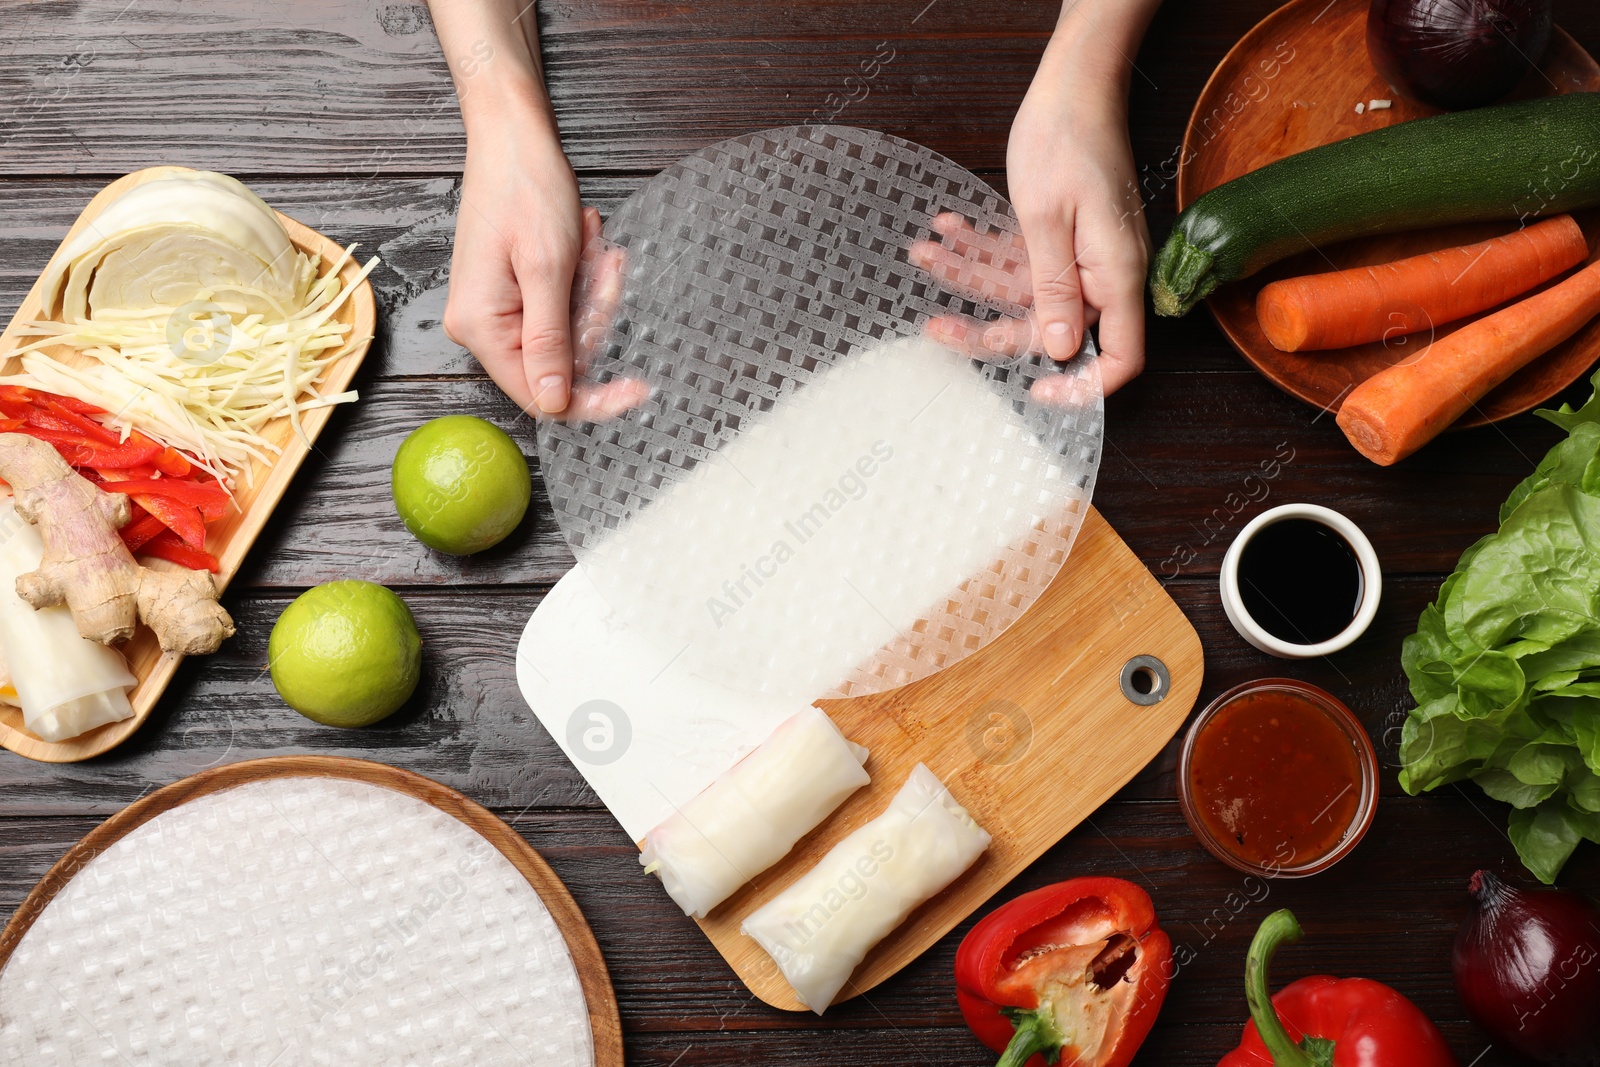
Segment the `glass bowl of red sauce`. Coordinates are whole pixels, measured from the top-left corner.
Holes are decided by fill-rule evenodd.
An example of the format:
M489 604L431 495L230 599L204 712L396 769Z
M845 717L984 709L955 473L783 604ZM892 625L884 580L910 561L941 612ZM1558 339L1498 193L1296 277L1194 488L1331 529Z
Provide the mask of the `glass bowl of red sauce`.
M1271 678L1247 683L1223 693L1197 717L1186 735L1179 762L1179 797L1188 826L1211 853L1234 868L1266 877L1297 878L1325 871L1354 849L1370 826L1377 802L1378 769L1375 751L1361 723L1342 702L1317 687L1291 679Z

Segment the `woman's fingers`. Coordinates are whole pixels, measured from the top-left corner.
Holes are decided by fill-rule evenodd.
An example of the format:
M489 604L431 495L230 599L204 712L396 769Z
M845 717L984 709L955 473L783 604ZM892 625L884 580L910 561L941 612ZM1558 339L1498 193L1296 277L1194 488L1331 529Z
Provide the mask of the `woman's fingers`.
M989 323L958 315L945 315L930 319L924 326L925 335L971 358L986 362L1043 352L1033 318L1003 318ZM1053 372L1046 368L1029 389L1033 401L1055 408L1084 407L1092 403L1096 395L1092 385L1095 367L1091 365L1084 374L1073 371Z
M1143 301L1143 275L1130 285L1125 278L1115 292L1104 300L1100 313L1098 336L1100 348L1099 362L1104 391L1109 395L1142 373L1145 361L1144 348L1145 323Z
M1030 298L1026 271L1000 267L971 258L933 241L916 241L908 249L908 261L930 273L944 291L969 299L1026 306Z
M571 340L571 297L577 257L576 250L548 246L526 250L514 256L513 261L522 298L521 351L523 370L536 408L543 414L558 414L568 407L573 366L573 350Z
M1141 215L1130 209L1119 219L1101 211L1081 220L1083 240L1104 250L1101 254L1086 256L1081 272L1086 303L1099 309L1098 341L1100 369L1105 392L1109 395L1137 376L1145 365L1145 329L1144 288L1149 257L1148 239Z
M1028 244L1032 281L1033 307L1044 350L1057 361L1071 360L1081 346L1084 328L1084 304L1072 212L1069 208L1046 211L1041 215L1022 218L1024 237Z
M1101 395L1101 390L1095 387L1095 370L1101 365L1097 362L1088 366L1083 374L1067 372L1047 375L1036 380L1030 387L1030 396L1036 402L1049 407L1061 408L1086 409L1091 408Z
M1040 351L1031 318L1004 318L989 322L958 315L944 315L931 318L924 326L925 335L960 352L968 357L986 362Z
M563 412L551 417L561 421L580 422L598 422L611 419L643 403L650 396L650 388L645 382L628 378L618 378L600 385L579 384L573 390L570 403Z
M985 234L979 234L968 219L956 212L943 212L931 217L930 227L948 240L950 246L958 255L994 265L1003 269L1027 268L1027 252L1020 234L993 231Z
M579 267L572 300L572 332L575 366L579 373L586 368L605 340L621 303L625 250L595 238L586 245Z
M451 341L467 349L522 410L532 410L534 399L527 382L521 354L522 300L506 237L464 201L453 252L449 291L443 319L444 332Z
M946 212L934 217L930 226L945 238L944 242L916 241L907 250L910 262L928 271L945 290L966 298L1028 306L1033 308L1027 330L1019 326L1000 327L992 345L975 338L971 329L945 324L954 342L997 354L1011 354L1037 346L1059 362L1071 359L1080 348L1087 320L1070 208L1022 220L1026 237L1004 233L980 234L961 216Z
M963 217L952 213L943 213L930 220L930 227L944 237L944 241L918 240L908 248L908 261L929 273L945 291L965 298L1027 306L1031 299L1031 284L1026 253L1018 236L999 232L979 235Z

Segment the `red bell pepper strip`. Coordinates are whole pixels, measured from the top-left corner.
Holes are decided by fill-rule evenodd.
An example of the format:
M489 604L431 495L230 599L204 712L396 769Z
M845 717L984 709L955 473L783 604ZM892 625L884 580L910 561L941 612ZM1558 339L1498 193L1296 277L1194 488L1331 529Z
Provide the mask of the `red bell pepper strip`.
M64 418L40 407L9 402L0 398L0 412L10 418L21 419L25 424L47 430L80 436L91 439L100 439L98 435L86 434L82 428L68 418ZM101 439L103 443L113 444L118 443L114 436L112 440L108 442Z
M219 574L220 568L218 560L209 553L185 543L170 529L164 531L145 544L139 552L143 555L169 561L193 570L204 570Z
M76 467L88 467L100 469L123 469L151 462L160 453L160 447L153 444L141 445L132 440L119 445L109 445L74 432L69 433L41 428L33 425L24 425L19 431L43 440L57 448L69 465Z
M39 394L49 398L62 406L82 415L100 415L107 414L105 409L69 396L53 394Z
M33 404L42 400L54 402L78 414L87 415L99 415L107 413L103 409L73 397L36 390L14 385L2 385L0 389L0 401L8 401L27 404Z
M207 521L216 521L224 517L231 500L227 493L217 482L204 483L175 478L145 479L132 478L126 479L111 477L115 472L100 471L100 476L111 485L112 491L124 493L136 499L143 495L160 496L181 504L196 507Z
M124 472L114 469L80 469L78 473L107 492L126 494L135 506L152 515L194 547L203 549L205 532L204 517L196 507L166 494L159 495L140 491L143 485L160 484L154 481L140 484L127 477Z
M168 529L156 516L145 513L134 519L119 531L122 539L130 552L138 551L156 537Z
M156 469L167 475L180 478L189 476L193 470L193 466L183 454L170 447L165 447L153 462Z
M969 1027L988 1048L1002 1053L997 1067L1037 1067L1058 1062L1075 1067L1126 1067L1146 1037L1162 1005L1172 974L1171 941L1159 927L1149 895L1125 879L1085 876L1026 893L995 910L976 925L959 946L955 963L958 1004Z
M159 482L137 483L122 477L119 471L108 469L91 472L79 471L107 491L127 494L132 502L154 516L192 547L203 550L205 543L205 520L197 507L169 496L139 491L141 486L159 484Z
M1361 978L1339 979L1324 975L1301 978L1271 997L1268 968L1278 946L1299 941L1303 933L1292 912L1284 908L1266 917L1247 952L1246 991L1252 1018L1246 1025L1240 1046L1222 1058L1217 1067L1457 1067L1457 1062L1435 1025L1404 995L1378 982Z
M121 437L116 431L84 415L74 411L52 398L42 398L40 402L46 410L87 436L98 439L108 444L116 445L121 443Z
M203 550L205 545L205 522L198 509L191 505L181 503L168 497L149 494L134 494L129 498L161 521L185 542L197 549Z

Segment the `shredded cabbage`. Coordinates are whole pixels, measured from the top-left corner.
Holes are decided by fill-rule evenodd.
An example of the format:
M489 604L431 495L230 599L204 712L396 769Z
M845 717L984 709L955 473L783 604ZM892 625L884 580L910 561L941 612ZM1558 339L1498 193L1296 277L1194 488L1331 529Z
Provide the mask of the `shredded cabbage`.
M202 288L184 305L99 310L86 322L35 321L26 325L23 335L39 338L20 348L23 374L0 376L0 383L21 385L79 398L111 412L107 421L126 435L135 429L194 456L205 469L229 485L238 474L249 478L253 461L268 463L282 450L262 436L263 427L285 415L300 434L303 412L358 399L354 391L325 396L315 392L325 370L348 341L349 326L333 316L379 261L372 257L347 285L338 276L356 246L352 244L326 274L312 282L300 307L283 307L269 293L259 292L270 312L252 310L259 303L241 299L238 289L222 292ZM60 362L42 350L64 344L96 360L81 368ZM304 257L314 277L317 257Z

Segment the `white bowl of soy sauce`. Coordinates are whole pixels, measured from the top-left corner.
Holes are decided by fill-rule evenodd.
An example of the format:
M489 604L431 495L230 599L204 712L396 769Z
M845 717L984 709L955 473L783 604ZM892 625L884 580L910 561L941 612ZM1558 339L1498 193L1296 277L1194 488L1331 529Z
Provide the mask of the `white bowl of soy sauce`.
M1225 613L1236 630L1253 646L1277 657L1297 659L1325 656L1349 646L1363 634L1375 617L1381 596L1382 580L1380 564L1369 540L1355 524L1339 512L1314 504L1285 504L1267 510L1248 523L1228 548L1221 569L1221 598Z

